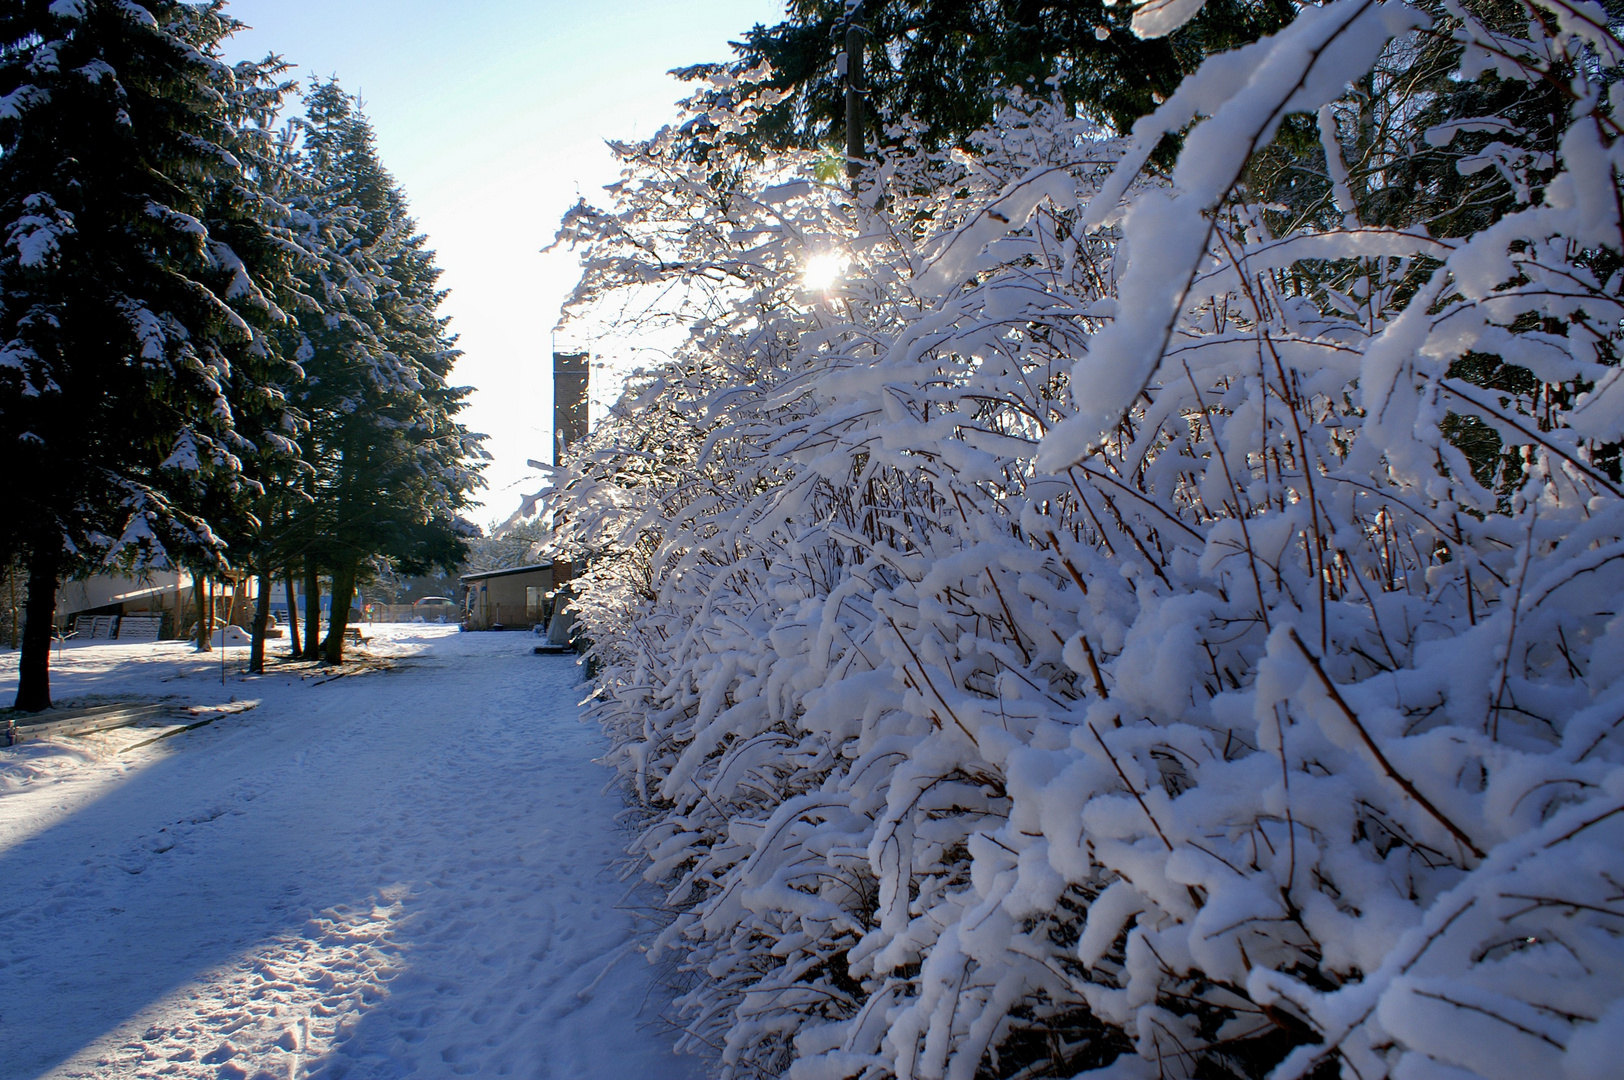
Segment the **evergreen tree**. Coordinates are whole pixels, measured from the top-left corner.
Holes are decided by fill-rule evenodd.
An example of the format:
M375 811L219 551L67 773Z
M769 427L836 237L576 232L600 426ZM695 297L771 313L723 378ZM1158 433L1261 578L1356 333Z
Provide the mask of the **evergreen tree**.
M251 671L262 672L269 611L270 574L282 558L282 538L277 525L296 493L303 469L296 438L305 425L302 415L289 404L304 379L303 370L278 347L282 335L252 356L255 371L244 361L237 365L241 394L235 401L239 430L251 433L242 443L244 475L232 499L221 504L235 510L220 526L238 573L259 578L258 603L252 617ZM289 326L301 313L320 314L319 303L306 290L298 269L310 266L317 258L297 233L291 208L283 201L288 163L275 127L285 95L294 87L273 81L287 66L272 56L262 66L257 83L239 76L232 106L240 116L229 149L244 165L247 182L239 194L258 209L260 218L278 222L270 247L260 251L260 261L280 264L278 303L288 314L272 324L277 329Z
M9 458L0 478L0 550L21 555L30 572L18 708L49 707L48 656L59 579L92 571L112 560L152 557L161 549L196 566L221 560L225 545L217 528L243 490L244 464L283 423L280 401L267 384L280 364L267 329L282 320L275 281L286 270L289 253L236 149L245 114L275 107L274 64L227 66L219 60L219 44L239 25L224 14L222 1L193 5L169 0L17 0L0 10L0 433Z
M1087 0L865 0L853 10L846 0L790 0L787 19L773 26L756 25L734 47L738 58L725 65L697 65L678 73L694 81L724 70L736 76L764 64L772 69L765 88L787 95L752 122L747 137L767 146L812 148L844 134L844 76L839 61L850 19L865 30L867 95L873 109L891 117L910 115L927 137L945 145L959 143L991 120L1002 93L1015 88L1046 96L1052 83L1075 111L1124 131L1165 97L1210 54L1257 38L1285 26L1298 7L1289 0L1211 0L1191 22L1165 37L1141 38L1130 29L1136 6ZM700 92L716 107L731 108L736 89Z
M295 516L293 529L306 565L306 603L316 594L312 583L324 569L332 578L332 614L328 637L320 645L307 625L305 655L340 662L349 608L362 570L377 555L393 559L410 573L459 562L469 530L457 516L479 479L471 463L483 456L479 443L456 419L469 391L447 382L458 351L438 308L444 294L436 285L440 271L408 212L406 198L377 156L372 128L353 99L331 80L311 89L301 125L302 206L323 257L308 271L306 285L323 306L320 318L303 318L289 344L308 373L297 402L310 421L302 440L308 502Z

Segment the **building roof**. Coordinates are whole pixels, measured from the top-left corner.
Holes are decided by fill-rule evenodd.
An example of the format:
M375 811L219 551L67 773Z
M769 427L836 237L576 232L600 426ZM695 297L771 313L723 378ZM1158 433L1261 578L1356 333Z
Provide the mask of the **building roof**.
M537 572L552 569L553 563L547 562L520 567L460 575L460 581L469 582Z

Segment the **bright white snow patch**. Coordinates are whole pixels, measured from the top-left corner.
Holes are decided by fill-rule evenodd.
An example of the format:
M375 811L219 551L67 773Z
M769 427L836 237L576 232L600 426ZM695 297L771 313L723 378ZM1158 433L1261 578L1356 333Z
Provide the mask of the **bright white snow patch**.
M624 804L606 792L600 736L578 720L579 672L569 658L531 656L529 636L461 634L442 626L370 627L367 652L397 669L331 679L325 669L243 678L240 651L196 655L184 643L70 645L52 665L55 695L164 696L198 704L259 697L261 707L144 748L130 731L0 749L0 1012L0 1080L41 1077L476 1076L689 1078L703 1075L698 1061L673 1055L658 1018L662 998L649 965L637 962L641 907L614 870L626 838L612 820ZM17 653L0 653L0 696L15 691Z

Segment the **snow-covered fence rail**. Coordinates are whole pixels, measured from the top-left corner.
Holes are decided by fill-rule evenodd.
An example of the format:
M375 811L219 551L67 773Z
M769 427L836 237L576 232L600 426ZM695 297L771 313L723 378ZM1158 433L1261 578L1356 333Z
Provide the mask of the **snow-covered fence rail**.
M55 735L77 735L109 730L132 725L158 717L173 715L176 707L164 704L130 705L126 704L67 711L61 715L53 715L54 711L26 717L27 722L13 724L11 742L17 743Z
M178 720L177 724L167 725L152 739L126 746L126 750L212 723L220 717L256 708L257 700L212 706L192 706L169 703L125 703L74 709L52 709L42 713L8 717L0 729L0 745L9 745L54 736L80 736L140 725L167 718Z
M1443 9L1335 0L1258 45L1215 57L1125 140L1108 140L1044 102L1014 101L969 156L900 151L883 163L884 210L808 181L809 161L693 162L681 130L631 148L617 214L578 211L565 234L590 245L583 299L677 279L697 298L689 348L640 385L576 454L551 497L582 572L575 601L600 668L596 714L649 818L636 846L679 914L659 943L680 953L695 981L684 1002L693 1045L719 1047L728 1077L971 1079L1038 1069L1113 1077L1603 1077L1616 1067L1624 1021L1624 621L1624 496L1619 355L1624 228L1619 216L1623 47L1597 5ZM799 273L812 254L833 251L848 261L844 285L810 295ZM1427 187L1395 211L1392 176L1427 154ZM1171 174L1143 173L1167 131L1185 135ZM1191 5L1146 5L1143 18L1187 16Z

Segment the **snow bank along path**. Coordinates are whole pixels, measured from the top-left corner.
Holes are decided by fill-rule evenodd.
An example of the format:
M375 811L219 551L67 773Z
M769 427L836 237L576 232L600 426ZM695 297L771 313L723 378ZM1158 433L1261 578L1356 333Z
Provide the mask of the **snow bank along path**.
M40 1077L381 1078L467 1075L578 1078L691 1078L703 1074L698 1062L675 1056L657 1018L665 1003L638 948L636 905L614 871L624 843L596 732L577 721L583 686L571 658L530 656L528 638L398 626L379 634L373 649L397 657L398 670L316 683L278 675L220 685L219 657L195 657L181 644L69 648L54 677L56 694L166 693L198 703L261 697L258 710L119 756L118 734L0 749L0 1080ZM0 654L0 695L15 690L16 654Z

